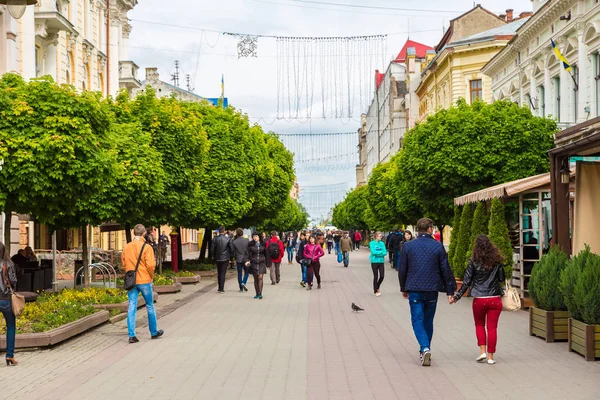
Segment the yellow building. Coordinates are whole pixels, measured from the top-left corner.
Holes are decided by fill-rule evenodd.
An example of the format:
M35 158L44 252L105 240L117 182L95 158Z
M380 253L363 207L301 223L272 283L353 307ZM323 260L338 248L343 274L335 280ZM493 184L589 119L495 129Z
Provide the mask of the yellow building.
M419 100L419 121L423 120L429 115L441 109L448 108L460 98L466 99L469 104L480 98L490 103L492 99L492 80L480 71L490 59L506 46L518 28L526 22L531 13L521 13L518 19L513 19L512 10L508 10L506 15L498 16L486 10L479 5L473 9L451 21L450 26L437 46L435 55L429 55L430 59L423 69L421 75L421 81L416 90Z

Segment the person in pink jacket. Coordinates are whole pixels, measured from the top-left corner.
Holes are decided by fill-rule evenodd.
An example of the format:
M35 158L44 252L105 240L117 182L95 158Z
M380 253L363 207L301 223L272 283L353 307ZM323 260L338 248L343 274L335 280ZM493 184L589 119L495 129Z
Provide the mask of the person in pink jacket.
M304 255L303 261L308 263L310 260L310 264L307 267L307 281L308 285L307 290L312 290L313 282L313 272L317 280L318 288L319 290L321 288L320 265L320 259L324 254L324 250L320 245L316 243L316 239L313 235L309 239L309 243L305 246L303 255Z

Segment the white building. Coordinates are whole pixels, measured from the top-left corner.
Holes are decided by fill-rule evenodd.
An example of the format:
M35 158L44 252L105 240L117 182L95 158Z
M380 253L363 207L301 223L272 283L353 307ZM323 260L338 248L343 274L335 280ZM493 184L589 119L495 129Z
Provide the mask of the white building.
M560 127L564 128L600 115L600 3L596 0L533 0L534 14L517 32L512 41L484 67L483 72L492 78L492 95L494 100L509 99L530 108L536 116L551 116L557 119ZM552 49L551 38L573 68L571 72L565 70Z
M158 97L167 97L174 96L180 100L186 101L201 102L207 100L207 99L197 94L161 80L159 76L158 69L154 67L145 68L146 78L141 83L140 89L134 90L134 95L137 91L144 90L147 86L151 86L155 90Z
M14 19L9 13L6 6L0 5L0 75L9 72L16 72L26 79L49 75L59 84L70 84L81 90L99 91L105 94L116 94L121 87L133 88L141 86L136 78L137 66L128 59L128 40L131 27L127 19L127 13L137 4L137 0L114 0L110 2L110 23L107 31L107 15L106 0L38 0L37 5L27 7L22 18ZM27 245L34 246L34 223L13 215L11 222L10 254L15 254L21 246ZM4 241L4 225L5 217L2 213L0 229L0 240Z
M409 40L407 40L399 54L389 65L387 69L383 74L376 70L376 88L372 102L359 130L359 149L361 162L357 167L357 186L366 183L377 164L386 162L401 149L403 138L408 128L413 126L418 114L418 98L414 90L418 85L418 77L420 73L420 63L424 62L427 50L432 50L431 47Z

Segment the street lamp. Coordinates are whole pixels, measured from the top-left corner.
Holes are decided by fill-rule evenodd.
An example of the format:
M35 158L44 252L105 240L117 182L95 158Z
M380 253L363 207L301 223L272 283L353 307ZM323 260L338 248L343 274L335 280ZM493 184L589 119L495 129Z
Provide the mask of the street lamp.
M8 10L11 16L15 19L19 19L23 16L28 5L33 5L37 4L37 0L0 0L0 5L7 5Z
M559 172L560 173L561 181L562 184L569 184L571 171L569 169L567 162L563 160L562 166Z

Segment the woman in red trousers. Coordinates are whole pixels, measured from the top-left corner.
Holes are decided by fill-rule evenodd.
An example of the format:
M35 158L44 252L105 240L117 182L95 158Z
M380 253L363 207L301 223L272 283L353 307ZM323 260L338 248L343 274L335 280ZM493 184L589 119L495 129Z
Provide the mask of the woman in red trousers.
M451 301L453 303L459 300L470 286L473 299L472 306L478 344L480 348L480 355L475 360L480 363L486 362L491 365L495 364L494 356L496 352L497 336L497 327L502 307L501 297L502 293L501 283L505 281L504 261L498 250L486 235L479 235L476 239L474 248L465 273L462 286ZM487 326L487 338L486 335L486 324Z
M310 263L307 267L307 281L308 285L307 290L312 290L313 282L313 273L317 280L318 287L316 288L321 289L320 264L320 258L324 255L324 251L321 245L317 243L315 236L310 236L309 243L305 246L303 255L304 255L303 261L310 260Z

